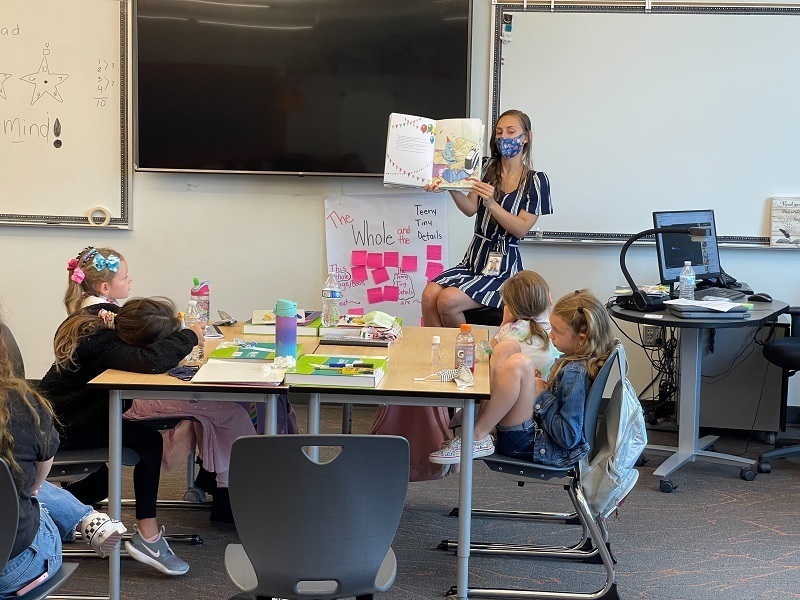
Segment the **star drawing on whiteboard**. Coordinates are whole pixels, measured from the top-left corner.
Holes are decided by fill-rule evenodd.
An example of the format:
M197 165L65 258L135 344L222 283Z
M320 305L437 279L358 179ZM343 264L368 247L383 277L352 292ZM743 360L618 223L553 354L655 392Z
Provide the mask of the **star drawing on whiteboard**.
M4 89L4 83L7 79L11 77L11 74L5 73L0 72L0 98L5 99L6 99L6 97Z
M35 104L37 100L45 94L48 94L59 102L64 102L57 88L57 86L65 81L70 75L64 74L50 73L46 57L43 57L38 71L20 78L22 80L35 85L31 104Z

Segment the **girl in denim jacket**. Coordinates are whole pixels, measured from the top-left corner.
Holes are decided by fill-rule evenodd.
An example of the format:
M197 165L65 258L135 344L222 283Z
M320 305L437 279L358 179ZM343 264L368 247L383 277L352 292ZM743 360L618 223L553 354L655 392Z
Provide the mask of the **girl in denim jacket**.
M583 432L584 406L591 384L611 351L614 342L610 320L603 304L587 290L579 290L564 296L556 302L551 313L549 338L562 355L555 363L546 382L541 378L541 373L533 369L530 358L519 352L506 359L504 371L516 371L515 375L492 381L492 398L483 406L474 427L473 457L492 455L495 449L490 432L497 426L497 450L502 454L551 466L562 467L575 463L590 451ZM460 441L430 456L433 462L458 462L460 458Z

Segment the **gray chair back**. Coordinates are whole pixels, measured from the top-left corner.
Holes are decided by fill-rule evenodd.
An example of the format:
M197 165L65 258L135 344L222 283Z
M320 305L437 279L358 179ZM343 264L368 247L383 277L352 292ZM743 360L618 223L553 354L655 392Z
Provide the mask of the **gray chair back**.
M591 386L586 402L584 416L584 435L591 449L589 458L591 459L597 451L596 443L596 435L598 427L598 418L607 403L608 399L604 399L604 392L611 372L614 367L615 363L619 358L618 348L615 345L603 366L595 378Z
M403 511L409 477L409 445L403 437L359 435L277 435L240 437L233 445L230 469L230 500L240 539L256 573L258 585L252 593L257 596L295 598L304 596L298 591L313 586L313 582L327 585L335 581L335 591L308 596L316 598L339 598L373 593L379 568L390 549ZM339 455L326 464L312 461L302 448L317 446L324 457L329 451L322 447L340 447Z

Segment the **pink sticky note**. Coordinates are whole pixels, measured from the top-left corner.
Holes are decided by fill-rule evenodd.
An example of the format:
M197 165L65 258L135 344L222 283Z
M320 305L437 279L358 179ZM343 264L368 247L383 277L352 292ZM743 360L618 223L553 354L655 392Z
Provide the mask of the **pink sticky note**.
M351 266L362 266L367 264L367 250L353 250L351 257Z
M384 267L399 267L399 252L384 252Z
M427 245L427 254L426 258L430 261L440 261L442 257L442 245Z
M441 263L433 262L428 262L427 265L425 274L427 279L430 280L432 279L444 271L444 267Z
M388 302L389 301L399 301L399 286L384 286L383 291L383 300Z
M401 263L401 267L402 271L407 272L413 272L417 271L417 256L403 255Z
M372 304L379 303L383 301L383 287L376 287L367 289L367 299L368 303Z
M374 269L383 267L383 253L368 253L366 265L370 268Z
M348 315L357 316L363 316L365 312L363 307L353 307L348 309L347 313Z
M375 284L380 284L390 279L390 276L385 268L381 267L373 270L371 272L372 277Z
M363 282L368 279L367 268L362 265L360 266L352 266L351 271L352 279L353 283Z

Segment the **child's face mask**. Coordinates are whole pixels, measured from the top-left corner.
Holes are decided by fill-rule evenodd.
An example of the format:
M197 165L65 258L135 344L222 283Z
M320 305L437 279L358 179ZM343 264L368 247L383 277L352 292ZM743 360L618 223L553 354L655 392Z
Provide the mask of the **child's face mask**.
M425 377L415 378L415 381L434 380L437 378L443 382L454 381L459 389L474 385L474 378L472 373L466 365L462 364L458 369L443 369Z

